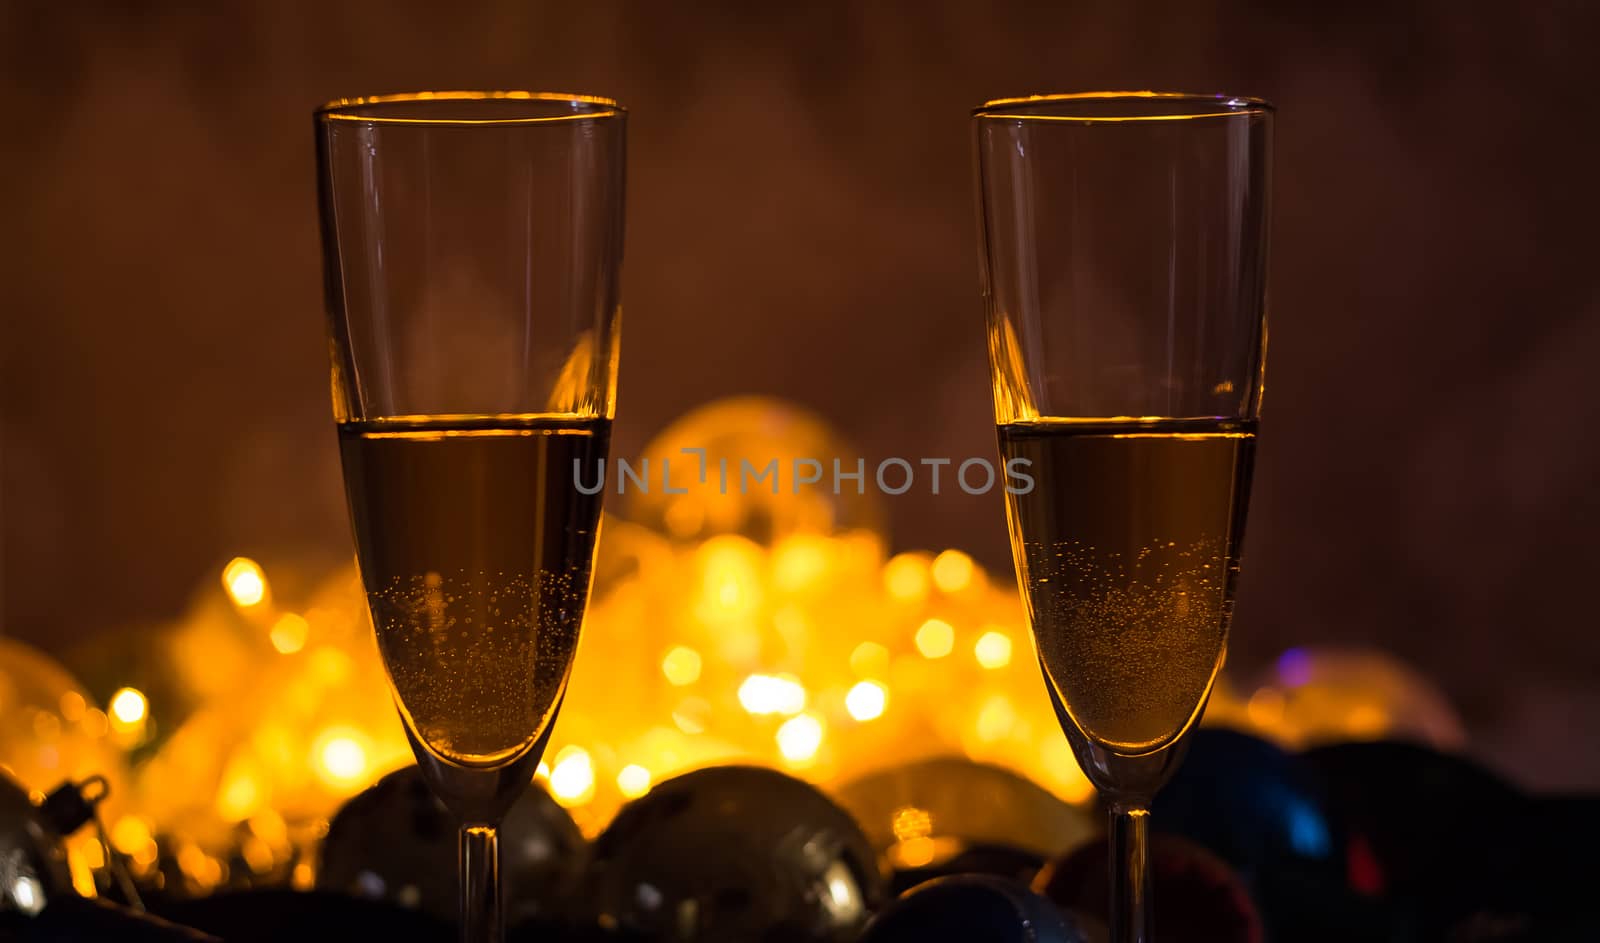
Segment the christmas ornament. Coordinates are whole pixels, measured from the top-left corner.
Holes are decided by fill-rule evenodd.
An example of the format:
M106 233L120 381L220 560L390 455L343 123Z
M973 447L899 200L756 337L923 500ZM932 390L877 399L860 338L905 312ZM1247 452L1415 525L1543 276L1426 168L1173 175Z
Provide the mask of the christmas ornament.
M771 769L732 766L704 769L664 782L624 809L596 842L587 886L598 924L605 929L677 941L718 941L764 939L799 941L851 941L886 894L870 844L850 816L815 788Z
M837 457L852 471L851 451L819 417L796 406L768 398L751 396L720 400L689 412L660 433L645 449L640 471L646 485L624 484L626 516L679 540L703 540L713 536L735 534L766 544L795 533L825 534L860 529L882 534L883 513L872 488L833 487L831 462ZM620 483L620 472L614 467L607 484L615 490ZM812 477L813 485L798 484L802 477Z
M8 776L0 775L0 915L33 917L58 898L74 895L65 844L42 809L34 803L26 791Z
M1381 652L1332 648L1301 647L1285 651L1257 682L1244 707L1244 718L1252 732L1295 750L1320 744L1381 739L1415 740L1443 749L1458 749L1466 743L1463 724L1443 693L1430 681L1389 654Z
M1306 752L1305 759L1322 777L1337 824L1349 837L1345 861L1348 886L1359 895L1385 901L1405 913L1409 920L1442 938L1449 928L1470 921L1474 915L1525 915L1561 905L1549 892L1561 883L1564 869L1552 864L1556 856L1539 851L1544 835L1560 834L1555 844L1566 846L1582 833L1578 820L1542 822L1541 807L1495 774L1462 757L1407 743L1371 742L1325 746Z
M123 709L130 721L103 710L66 669L51 658L15 639L0 638L0 770L26 789L42 793L55 789L64 781L80 782L96 778L105 783L108 796L101 810L108 822L115 821L130 801L129 777L121 743L138 728L131 701ZM86 829L67 838L68 861L75 887L82 893L93 894L96 884L94 869L105 862L96 836Z
M1244 883L1223 860L1194 843L1180 837L1158 833L1151 836L1150 863L1156 934L1160 940L1172 943L1263 943L1263 924ZM1109 892L1107 846L1104 839L1097 839L1047 864L1034 881L1033 888L1063 909L1081 917L1096 939L1103 939L1108 921Z
M393 772L346 804L332 820L321 850L321 864L316 886L421 910L447 921L457 918L458 890L453 864L456 856L458 824L431 793L415 766ZM500 825L500 871L508 926L562 911L580 881L586 859L585 841L570 817L538 784L532 784L515 802Z
M1334 875L1339 871L1340 851L1315 772L1301 760L1264 741L1235 731L1203 728L1192 733L1186 759L1152 805L1152 825L1159 830L1183 835L1214 852L1248 877L1292 863Z
M913 763L860 778L836 790L836 799L856 818L887 865L894 870L892 890L902 891L932 877L965 873L988 873L1029 881L1046 858L1078 845L1097 832L1097 823L1085 809L1069 805L1047 791L1009 770L961 758L945 757Z
M939 878L917 886L888 906L870 923L860 943L967 943L972 940L987 943L1085 943L1088 939L1071 919L1059 911L1050 901L1030 891L1025 885L991 875L964 875Z
M1044 857L1033 851L1006 845L979 843L963 843L946 855L937 855L926 864L909 864L902 859L900 866L893 867L890 879L891 893L900 894L929 880L956 875L988 875L1005 878L1027 885L1047 861Z

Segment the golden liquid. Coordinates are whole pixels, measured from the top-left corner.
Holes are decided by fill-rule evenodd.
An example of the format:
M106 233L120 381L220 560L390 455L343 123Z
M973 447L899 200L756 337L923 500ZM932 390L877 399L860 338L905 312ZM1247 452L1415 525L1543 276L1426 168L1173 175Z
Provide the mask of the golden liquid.
M511 762L532 746L550 723L569 676L589 589L602 495L583 495L574 485L574 460L581 462L583 481L592 486L608 446L609 422L532 416L430 419L342 424L339 430L344 473L358 547L358 558L379 646L403 718L418 741L440 757L463 765L485 767Z
M1000 425L999 438L1004 459L1030 459L1035 485L1030 494L1006 496L1013 552L1045 675L1083 736L1113 752L1130 756L1153 752L1176 740L1197 718L1223 659L1254 450L1254 422L1202 420L1042 421Z

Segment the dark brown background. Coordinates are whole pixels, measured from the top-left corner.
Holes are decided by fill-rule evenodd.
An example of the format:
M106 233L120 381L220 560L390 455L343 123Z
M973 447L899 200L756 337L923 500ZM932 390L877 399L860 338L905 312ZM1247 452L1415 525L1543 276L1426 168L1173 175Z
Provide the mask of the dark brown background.
M1279 103L1271 385L1233 657L1247 668L1292 643L1382 645L1441 681L1469 720L1479 752L1529 783L1553 788L1600 787L1596 570L1600 330L1594 272L1597 189L1592 4L1167 3L545 4L255 2L210 8L7 0L0 15L0 269L5 631L53 650L128 622L172 617L231 554L345 557L349 547L328 409L308 110L333 95L434 87L531 87L613 94L632 107L625 370L616 448L630 456L663 424L695 404L736 391L777 394L821 412L873 455L991 455L993 447L976 282L966 110L984 97L1033 91L1145 87L1261 94ZM889 503L898 547L967 546L996 570L1006 567L999 499L913 494Z

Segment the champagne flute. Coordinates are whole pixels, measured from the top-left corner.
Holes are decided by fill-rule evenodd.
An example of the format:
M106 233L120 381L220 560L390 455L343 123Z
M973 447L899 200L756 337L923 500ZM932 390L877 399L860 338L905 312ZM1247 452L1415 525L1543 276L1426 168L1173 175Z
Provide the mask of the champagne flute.
M619 276L623 229L625 113L614 101L583 96L500 92L424 93L335 101L316 112L319 188L332 359L333 402L358 561L380 652L413 751L432 790L460 821L461 939L470 943L502 940L496 827L513 800L529 786L565 692L590 588L602 496L578 489L605 459L614 407L619 343Z
M1063 730L1110 814L1112 941L1142 943L1151 939L1147 859L1148 805L1182 758L1186 734L1199 718L1224 658L1245 517L1262 384L1271 106L1253 98L1144 93L1057 95L991 101L973 113L991 377L1002 458L1028 462L1033 488L1006 496L1014 561L1046 681Z

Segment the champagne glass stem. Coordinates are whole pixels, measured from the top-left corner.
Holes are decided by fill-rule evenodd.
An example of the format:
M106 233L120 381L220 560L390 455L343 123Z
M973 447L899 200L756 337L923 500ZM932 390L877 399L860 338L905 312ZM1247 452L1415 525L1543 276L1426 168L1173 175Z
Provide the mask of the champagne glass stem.
M1109 821L1111 908L1111 943L1151 943L1151 901L1148 870L1148 827L1149 813L1144 802L1134 804L1116 804L1111 807Z
M461 943L501 943L504 937L500 893L498 840L496 827L488 825L471 825L461 827L459 839L459 854L461 901Z

